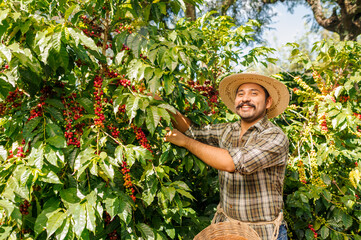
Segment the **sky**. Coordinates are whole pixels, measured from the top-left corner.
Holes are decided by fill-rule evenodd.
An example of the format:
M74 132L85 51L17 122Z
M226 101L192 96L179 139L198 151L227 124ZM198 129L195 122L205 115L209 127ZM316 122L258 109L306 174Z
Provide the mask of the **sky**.
M268 41L270 47L279 47L284 45L288 42L294 42L298 39L303 35L309 31L310 26L306 27L306 19L302 17L308 14L313 14L310 8L306 6L297 6L294 10L293 14L287 11L287 7L280 3L274 5L274 10L278 14L273 19L273 23L269 27L276 28L265 32L264 38Z

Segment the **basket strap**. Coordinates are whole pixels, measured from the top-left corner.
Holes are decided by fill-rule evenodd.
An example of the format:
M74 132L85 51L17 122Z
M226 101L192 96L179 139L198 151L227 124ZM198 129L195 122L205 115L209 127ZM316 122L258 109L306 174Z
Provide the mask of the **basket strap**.
M215 224L217 214L223 214L229 221L234 222L238 222L245 223L249 225L265 225L272 224L275 226L273 234L273 240L276 240L278 236L279 232L279 229L282 223L283 219L283 213L281 210L278 216L272 221L264 221L252 222L242 221L229 217L224 211L222 207L218 204L216 213L212 220L211 224Z

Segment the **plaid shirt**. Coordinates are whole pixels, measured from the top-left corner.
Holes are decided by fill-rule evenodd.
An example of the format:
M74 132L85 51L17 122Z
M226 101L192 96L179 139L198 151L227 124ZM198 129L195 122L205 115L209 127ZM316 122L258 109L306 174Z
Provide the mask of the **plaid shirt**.
M192 126L187 130L185 134L194 139L207 144L228 150L234 162L236 169L234 173L219 170L220 199L220 204L226 214L231 218L247 222L270 221L274 220L283 208L283 184L288 154L288 149L289 143L285 134L265 117L248 129L240 139L241 125L240 121L233 123L225 123L198 127ZM274 228L272 224L264 225L252 226L258 233L262 239L271 239ZM219 214L216 217L216 222L226 221L226 217Z

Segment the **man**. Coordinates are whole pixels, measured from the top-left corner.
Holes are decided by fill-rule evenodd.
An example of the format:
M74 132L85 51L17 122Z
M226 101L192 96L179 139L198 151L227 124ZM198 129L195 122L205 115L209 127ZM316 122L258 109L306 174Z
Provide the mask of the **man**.
M242 73L228 76L222 80L219 87L220 97L228 108L240 116L241 120L237 122L211 125L200 127L193 126L190 120L178 112L174 116L174 129L167 128L167 133L164 140L187 149L208 165L219 170L220 202L215 216L212 223L227 221L239 221L247 223L264 239L287 239L287 232L282 219L283 197L283 184L288 152L288 139L282 131L268 120L282 113L289 103L289 93L287 87L275 79L258 74L250 73Z

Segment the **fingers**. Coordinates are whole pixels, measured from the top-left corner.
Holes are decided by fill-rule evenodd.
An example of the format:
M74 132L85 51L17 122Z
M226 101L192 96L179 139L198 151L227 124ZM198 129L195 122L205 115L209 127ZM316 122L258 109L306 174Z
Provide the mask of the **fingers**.
M173 134L173 132L171 128L170 127L166 127L165 129L166 133L163 139L164 141L168 142L168 137L171 137Z

